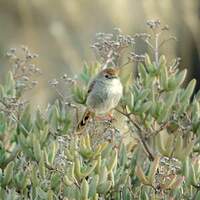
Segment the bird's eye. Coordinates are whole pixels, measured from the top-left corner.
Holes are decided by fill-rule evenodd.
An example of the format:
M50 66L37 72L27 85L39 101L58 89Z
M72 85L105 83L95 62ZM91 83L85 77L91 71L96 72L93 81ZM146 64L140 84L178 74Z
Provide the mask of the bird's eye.
M109 78L109 74L108 76L106 73L105 78Z

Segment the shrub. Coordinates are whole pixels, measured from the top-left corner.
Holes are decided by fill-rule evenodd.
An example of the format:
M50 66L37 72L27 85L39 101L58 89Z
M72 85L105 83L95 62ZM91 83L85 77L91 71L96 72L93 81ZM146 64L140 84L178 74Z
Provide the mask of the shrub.
M66 98L58 89L59 80L49 81L60 97L44 111L37 109L33 113L29 103L24 98L25 91L33 87L36 83L32 78L41 71L32 62L37 56L24 47L22 48L23 56L19 55L15 49L11 49L8 53L12 68L8 73L4 84L0 86L0 198L8 200L27 199L46 199L50 200L57 199L73 199L77 200L98 199L189 199L200 199L199 139L200 131L200 102L199 93L193 95L196 80L191 80L187 86L182 87L186 76L186 70L179 70L179 59L175 59L170 65L164 55L159 54L160 49L168 39L160 42L160 35L169 28L161 26L159 21L148 21L147 24L153 33L152 35L145 33L137 34L132 37L124 34L117 29L115 34L98 34L97 39L93 45L98 59L102 64L84 65L83 70L76 80L64 75L61 80L69 84L72 99ZM124 59L128 60L122 66L135 62L137 66L137 76L131 79L129 75L123 78L124 90L124 95L115 111L115 116L119 116L122 126L117 128L116 124L105 120L90 120L81 134L76 133L75 128L85 104L86 92L87 85L93 75L97 73L102 66L119 65ZM146 43L150 48L149 55L137 55L131 48L138 39Z

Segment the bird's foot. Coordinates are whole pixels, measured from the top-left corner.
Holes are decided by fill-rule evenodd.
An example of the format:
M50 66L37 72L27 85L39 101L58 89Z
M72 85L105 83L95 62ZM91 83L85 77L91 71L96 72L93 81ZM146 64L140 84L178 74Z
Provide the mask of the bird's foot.
M112 115L114 114L110 113L107 115L107 120L111 122L116 121L116 118Z
M105 121L112 122L116 120L110 112L109 114L108 114L105 116L97 116L95 117L97 121Z

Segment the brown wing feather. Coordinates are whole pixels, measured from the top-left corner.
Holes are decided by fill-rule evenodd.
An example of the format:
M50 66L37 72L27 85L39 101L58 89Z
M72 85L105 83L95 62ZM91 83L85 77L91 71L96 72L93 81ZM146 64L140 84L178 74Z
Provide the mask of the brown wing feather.
M89 85L87 93L88 94L91 92L95 84L95 80L93 80Z
M76 131L81 131L84 126L85 126L87 122L90 118L92 116L92 112L87 109L86 110L83 115L83 116L79 122L77 126ZM90 81L92 82L90 83L88 88L87 95L88 97L88 95L92 90L95 84L95 80L92 80L94 81Z
M82 118L79 122L76 128L76 131L79 132L83 129L89 119L92 117L93 113L91 112L87 109L86 110L84 113Z

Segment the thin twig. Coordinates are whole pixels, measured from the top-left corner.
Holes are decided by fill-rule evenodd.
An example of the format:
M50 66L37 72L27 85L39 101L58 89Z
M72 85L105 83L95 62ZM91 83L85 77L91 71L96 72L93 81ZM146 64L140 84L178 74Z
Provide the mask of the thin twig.
M145 43L153 50L154 50L154 48L152 44L150 43L148 39L144 40Z
M175 40L176 41L177 40L176 37L172 36L171 37L167 39L162 41L159 46L160 49L166 42L167 42L171 40Z
M129 58L128 61L127 61L120 66L121 67L123 67L131 63L131 60Z
M65 96L59 91L57 87L55 87L55 90L58 95L64 100L65 100Z
M143 131L138 124L134 121L133 120L130 115L130 114L125 113L117 109L114 109L117 111L128 118L129 120L139 131L137 132L140 140L143 145L144 148L147 153L150 160L153 161L154 159L154 157L150 150L148 145L145 140L142 134Z
M166 128L169 123L167 122L163 124L157 129L153 131L155 132L153 133L154 135L155 136L161 132L164 128Z

